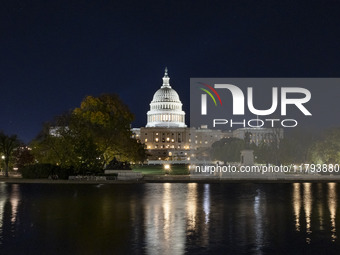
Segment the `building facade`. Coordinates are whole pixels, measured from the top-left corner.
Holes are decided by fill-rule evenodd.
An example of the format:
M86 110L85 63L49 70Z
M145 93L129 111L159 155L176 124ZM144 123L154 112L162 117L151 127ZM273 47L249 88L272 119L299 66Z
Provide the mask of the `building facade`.
M281 128L240 128L233 131L233 137L241 139L245 139L246 133L250 133L249 134L250 143L252 143L256 144L256 146L260 145L262 143L268 144L270 143L274 143L274 142L278 144L283 137L283 129Z
M150 109L147 113L147 123L145 127L131 129L134 138L145 144L148 154L148 161L162 161L166 160L175 162L188 161L193 157L197 159L202 160L209 158L209 149L213 143L223 138L234 137L244 139L247 131L251 134L250 141L258 145L263 141L268 142L273 141L274 137L274 130L263 128L259 129L249 128L242 128L232 131L211 130L206 127L195 128L193 127L189 128L185 123L185 113L182 109L182 103L177 92L171 86L167 67L165 69L162 86L156 91L150 104ZM282 128L279 132L279 138L284 137Z

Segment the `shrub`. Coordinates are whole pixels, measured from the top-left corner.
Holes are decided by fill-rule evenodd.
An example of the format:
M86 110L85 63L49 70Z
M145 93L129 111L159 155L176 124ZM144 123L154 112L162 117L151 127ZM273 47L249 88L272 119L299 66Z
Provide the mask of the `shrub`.
M69 175L71 175L74 173L73 168L63 168L59 166L51 164L34 164L32 165L28 165L21 168L19 170L21 173L23 178L32 179L48 178L50 176L58 176L59 179L68 179Z

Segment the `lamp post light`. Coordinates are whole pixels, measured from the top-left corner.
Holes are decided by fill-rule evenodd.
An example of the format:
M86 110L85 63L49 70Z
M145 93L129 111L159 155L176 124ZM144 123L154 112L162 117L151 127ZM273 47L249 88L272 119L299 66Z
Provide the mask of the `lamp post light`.
M170 166L170 164L166 164L164 165L165 173L168 174L169 174L171 169Z
M5 158L4 154L3 156L2 154L1 159L4 160ZM2 173L1 174L3 175L3 168L1 166L1 171Z

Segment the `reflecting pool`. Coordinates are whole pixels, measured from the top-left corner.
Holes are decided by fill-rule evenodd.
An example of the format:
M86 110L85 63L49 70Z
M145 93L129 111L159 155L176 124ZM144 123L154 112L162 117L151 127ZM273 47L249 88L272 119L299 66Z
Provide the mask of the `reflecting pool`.
M146 184L12 184L0 183L0 254L190 254L321 254L340 254L339 230L340 224L338 211L340 194L339 184L331 183L241 184L152 183Z

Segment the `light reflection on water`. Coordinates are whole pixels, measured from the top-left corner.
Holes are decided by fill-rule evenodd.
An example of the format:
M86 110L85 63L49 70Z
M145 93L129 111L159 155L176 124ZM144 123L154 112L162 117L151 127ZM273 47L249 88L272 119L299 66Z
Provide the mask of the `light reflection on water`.
M311 188L312 184L310 183L303 183L303 201L305 214L306 224L306 234L307 232L306 242L309 243L311 242L310 234L312 233L311 227L312 201L312 193Z
M336 216L337 202L336 183L328 183L328 203L330 215L331 227L331 237L333 242L335 241L337 237L336 234Z
M323 187L322 183L318 183L317 186L317 205L319 217L319 228L322 232L324 229L324 223L323 200L322 201L323 193Z
M264 245L264 231L265 231L263 223L263 219L265 208L265 202L264 204L262 200L263 200L262 196L264 196L260 190L258 188L254 201L254 207L255 221L254 228L255 236L256 254L262 254L262 249Z
M15 235L15 225L17 218L18 207L20 200L20 192L18 184L13 184L8 186L4 183L0 183L0 246L3 242L4 234L14 237Z
M101 254L185 254L194 252L200 254L217 253L270 254L279 252L290 253L304 253L317 254L325 249L330 254L333 248L340 249L340 245L337 236L338 185L334 183L317 184L305 183L279 184L215 184L177 183L125 185L76 185L10 184L0 183L0 254L19 254L24 251L28 254L45 253L58 254L62 251L81 254L92 254L99 250Z
M296 231L300 231L300 219L301 201L301 193L300 188L301 184L299 183L293 183L293 206L295 218L295 227Z

